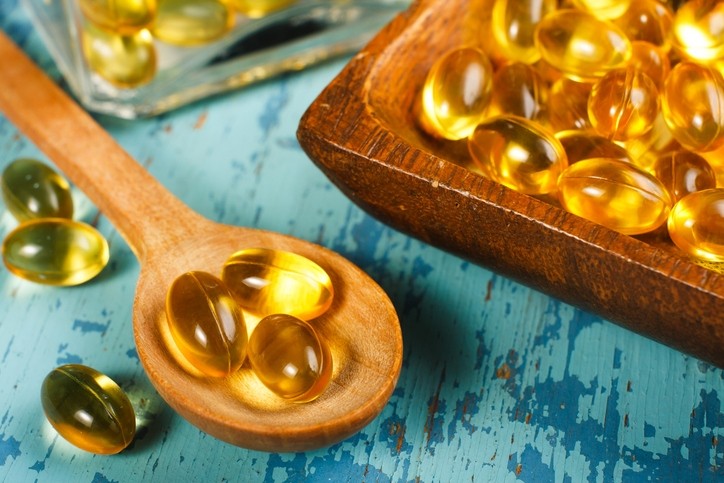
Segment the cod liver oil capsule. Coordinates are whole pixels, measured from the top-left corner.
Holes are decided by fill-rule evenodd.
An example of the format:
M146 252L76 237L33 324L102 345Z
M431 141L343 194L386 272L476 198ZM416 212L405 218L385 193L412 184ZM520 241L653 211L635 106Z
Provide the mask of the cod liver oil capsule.
M63 438L79 448L97 454L115 454L121 451L131 443L135 435L136 423L134 410L124 391L109 377L89 367L77 364L71 364L58 367L51 371L43 381L41 391L41 401L44 412L50 423Z
M641 136L650 129L659 112L659 104L658 89L652 80L644 73L635 69L629 68L610 71L593 85L588 101L588 110L589 118L595 130L601 134L620 141Z
M567 211L627 235L643 234L654 230L666 222L671 204L669 195L662 183L653 176L631 164L622 161L602 158L593 158L573 164L562 173L558 181L559 197L562 204Z
M672 44L679 54L690 59L706 63L718 59L724 58L724 2L713 0L690 0L681 5L677 10L674 19Z
M605 158L616 159L627 162L631 162L630 156L626 150L609 139L591 131L579 130L567 130L557 132L555 135L563 147L567 157L569 165L586 159L597 158Z
M651 129L646 133L638 138L630 139L621 143L635 164L647 171L651 171L653 165L661 154L681 149L680 144L674 139L665 121L661 111L655 120Z
M698 259L711 262L724 262L724 188L715 188L691 193L680 200L674 205L668 220L668 229L670 237L675 245L691 256Z
M724 144L724 79L717 69L690 62L681 62L672 69L666 81L662 95L662 110L666 122L672 134L681 145L693 151L712 151Z
M692 152L684 150L680 150L664 154L656 161L653 167L653 174L662 182L669 192L674 202L693 192L716 187L716 174L706 159Z
M477 48L466 47L451 50L435 62L428 73L422 90L421 109L419 116L420 126L432 136L455 140L466 138L485 117L492 90L492 80L493 68L486 54Z
M533 120L544 117L547 105L547 91L544 80L532 66L519 62L502 65L493 76L493 94L487 112L488 116L493 116L502 114L515 115Z
M527 194L545 194L555 191L557 178L567 165L566 154L561 144L554 135L533 122L523 118L508 116L498 116L489 119L479 125L468 139L468 148L474 161L486 176L508 187Z
M643 41L632 41L632 55L627 67L635 69L644 73L650 77L659 90L662 88L671 68L670 60L663 50L650 43Z
M87 22L82 28L82 44L84 56L91 70L116 87L127 88L138 87L149 82L154 76L156 72L156 54L151 35L146 29L130 35L120 35L105 31Z
M625 13L613 21L631 41L644 41L650 43L668 53L670 46L670 35L672 30L674 14L671 8L657 0L636 0L631 2Z
M234 24L234 18L226 3L216 0L160 0L153 28L153 33L156 38L170 44L185 46L199 45L216 40L228 32Z
M192 365L205 374L212 377L224 377L238 370L245 360L247 351L247 330L242 311L234 299L229 289L223 281L206 272L192 271L179 276L172 284L168 291L166 301L166 310L167 320L171 334L179 350Z
M571 9L563 9L550 14L540 22L535 33L535 40L543 59L565 75L575 80L588 80L601 77L608 71L623 67L629 61L631 54L630 42L623 32L612 23L598 19L588 12Z
M586 129L592 127L588 115L588 100L592 85L590 84L573 81L564 77L556 81L552 86L549 92L548 101L548 121L553 129L557 131L573 129Z
M98 27L115 34L122 35L131 35L150 25L153 21L156 9L156 0L79 0L80 10L86 18Z
M7 235L2 246L3 261L10 272L20 277L33 282L59 286L68 286L81 284L91 279L101 272L109 260L109 249L107 241L99 232L89 225L71 220L58 218L45 218L25 222Z
M289 314L305 320L310 320L324 313L332 304L334 292L330 277L323 268L305 257L291 252L262 248L252 248L235 252L225 263L222 270L222 278L229 288L242 309L260 317L280 313Z
M537 62L540 58L540 53L535 45L534 32L537 25L546 15L556 10L556 0L495 0L492 13L491 27L495 40L507 59L530 64Z
M320 395L329 383L332 373L332 358L326 341L320 337L310 325L302 320L286 314L273 314L262 319L251 334L248 355L250 363L256 375L268 388L280 397L296 402L306 402L314 399Z
M72 218L74 209L69 183L60 175L49 166L35 159L21 158L15 160L6 167L0 179L0 188L5 204L12 215L20 222L36 218L48 218L52 217L67 218Z
M582 10L586 10L599 19L615 19L623 15L629 8L632 3L635 3L640 0L631 1L633 0L572 0L573 5Z
M297 2L294 0L228 0L228 3L232 6L234 10L238 11L246 16L250 18L259 18L287 7Z

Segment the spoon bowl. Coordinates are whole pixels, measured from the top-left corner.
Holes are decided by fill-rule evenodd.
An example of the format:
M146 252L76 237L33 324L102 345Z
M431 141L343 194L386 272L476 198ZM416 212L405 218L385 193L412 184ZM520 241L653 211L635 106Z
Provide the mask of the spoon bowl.
M185 419L212 436L235 445L258 450L281 452L309 450L330 445L355 434L379 414L391 395L400 373L402 354L402 340L398 317L387 295L368 275L343 257L319 245L277 233L221 224L208 220L184 205L146 172L116 142L41 71L6 36L0 33L0 58L4 59L0 75L0 110L62 170L89 197L117 228L139 259L141 269L133 306L133 327L138 354L147 375L164 400ZM308 403L294 403L279 398L264 387L246 363L239 372L222 379L209 378L197 372L176 349L169 332L165 314L165 297L172 280L189 270L203 270L218 276L226 259L237 250L258 247L294 252L310 259L329 272L336 296L328 312L310 322L330 345L334 368L331 383L318 399ZM258 321L249 318L249 329Z

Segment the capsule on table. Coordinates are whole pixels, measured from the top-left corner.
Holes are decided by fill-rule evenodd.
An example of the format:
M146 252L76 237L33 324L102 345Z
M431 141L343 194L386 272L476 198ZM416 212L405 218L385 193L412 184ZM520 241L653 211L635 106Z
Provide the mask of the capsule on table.
M669 192L674 202L693 192L699 191L716 187L716 175L712 167L702 156L687 150L680 150L664 154L658 158L653 167L653 174L662 182Z
M712 0L689 0L681 5L675 13L673 27L672 45L679 54L690 59L705 63L724 58L724 2Z
M134 34L126 35L120 35L103 30L87 22L82 29L82 49L87 63L91 70L116 87L125 88L136 88L148 83L155 76L157 64L156 54L151 35L147 30L142 30Z
M493 68L486 54L479 49L470 47L452 49L434 62L428 73L423 88L421 98L421 111L419 115L419 121L422 128L432 136L455 140L462 139L468 136L479 122L485 118L492 91L492 82Z
M573 164L562 173L558 181L559 197L562 205L567 211L627 235L643 234L654 230L665 223L671 207L671 200L667 191L663 184L653 176L632 164L617 160L602 158L593 158Z
M149 26L153 21L156 10L156 0L79 0L80 10L87 19L99 28L118 35L131 35Z
M588 100L592 85L593 84L574 81L564 77L554 82L549 92L547 113L548 117L548 122L554 131L568 130L573 129L586 129L592 127L588 114Z
M262 248L252 248L237 251L226 261L222 269L222 278L229 288L242 309L260 317L278 313L289 314L305 320L310 320L324 313L332 304L334 293L331 279L324 269L308 258L294 253L278 250Z
M91 279L100 273L109 260L109 249L107 241L98 231L89 225L68 219L54 218L43 218L23 223L7 235L2 246L3 261L10 272L29 281L48 285L65 286L78 285Z
M588 11L597 18L606 20L618 18L625 13L632 3L636 3L636 1L628 0L572 0L573 5L580 9Z
M491 25L491 29L498 46L508 60L532 64L540 60L540 53L535 45L534 32L539 22L548 14L556 10L557 4L556 0L496 0L493 6Z
M109 377L89 367L77 364L68 364L56 368L47 375L42 384L41 391L41 403L47 419L60 435L72 444L83 450L98 454L116 454L128 446L133 440L136 430L136 423L134 410L125 392Z
M563 147L567 157L569 165L586 159L597 158L605 158L616 159L627 162L632 162L628 152L623 148L609 139L598 134L592 131L582 130L564 130L556 133L555 135Z
M658 90L652 79L643 72L629 67L625 69L618 69L610 71L593 85L588 101L588 112L590 121L597 132L614 140L624 140L638 137L650 130L659 112L659 101Z
M250 18L260 18L294 4L297 0L228 0L228 3L237 11Z
M535 34L535 40L543 59L569 77L575 80L589 80L601 77L608 71L626 66L631 54L631 45L625 34L615 25L610 22L598 19L588 12L571 9L563 9L550 14L540 22Z
M662 95L662 111L666 122L672 134L682 146L694 151L713 151L724 144L724 78L717 69L687 61L677 64L671 71L666 81Z
M166 304L166 312L169 329L178 349L188 361L201 372L212 377L223 377L233 373L240 368L246 357L247 349L247 329L242 311L234 299L229 289L223 281L209 273L198 271L191 271L183 274L174 280L167 293Z
M523 118L511 116L495 116L478 125L468 140L468 148L473 160L486 176L508 187L527 194L545 194L555 191L557 178L567 165L567 159L563 147L553 134L534 122Z
M11 214L20 222L36 218L72 218L74 209L70 186L67 180L49 166L37 160L28 158L21 158L15 160L6 167L0 179L0 189L4 201Z
M175 45L184 46L191 46L204 44L219 39L231 29L234 23L234 17L227 4L218 0L159 0L158 9L152 31L154 36L164 42Z
M671 7L657 0L637 0L631 2L626 11L613 21L626 35L632 41L644 41L652 44L666 52L670 49L670 39L673 23L674 13Z
M307 402L319 397L331 380L333 363L330 350L325 340L305 321L286 314L273 314L262 319L250 336L248 357L255 374L269 389L282 398L295 402Z
M516 62L502 65L493 76L493 92L488 109L487 114L491 116L504 114L515 115L529 119L534 120L545 116L547 104L547 89L544 81L534 68L521 62Z
M724 188L714 188L690 193L675 204L669 216L668 223L668 229L670 237L676 246L694 258L706 261L719 263L724 261Z

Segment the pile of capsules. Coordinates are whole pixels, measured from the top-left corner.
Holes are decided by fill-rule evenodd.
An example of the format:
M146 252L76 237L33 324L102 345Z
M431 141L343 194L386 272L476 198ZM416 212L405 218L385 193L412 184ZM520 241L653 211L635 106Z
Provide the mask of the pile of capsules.
M297 0L77 0L82 17L80 26L82 51L89 69L117 88L136 88L150 82L156 74L158 62L154 39L173 46L190 47L204 45L219 39L232 29L238 17L249 19L261 17L292 4Z
M560 8L556 0L488 0L480 45L456 47L434 61L420 93L419 126L433 137L465 141L476 171L508 187L527 194L556 196L565 210L630 236L653 232L666 225L671 241L694 259L717 264L724 261L724 2L692 0L678 6L658 0L566 0Z

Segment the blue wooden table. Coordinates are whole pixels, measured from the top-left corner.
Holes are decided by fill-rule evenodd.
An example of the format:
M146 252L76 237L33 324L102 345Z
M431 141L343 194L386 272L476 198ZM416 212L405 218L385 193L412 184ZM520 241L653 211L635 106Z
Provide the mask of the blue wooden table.
M331 447L298 454L271 454L234 447L206 435L173 412L155 392L143 372L134 347L131 325L131 308L139 266L124 241L81 192L75 191L78 217L97 226L111 243L111 263L95 281L73 288L56 288L31 284L0 270L0 482L242 481L599 481L724 481L723 371L632 333L404 235L366 215L333 187L301 150L294 135L304 109L345 64L341 59L209 100L151 119L128 122L98 115L99 122L164 185L201 214L222 222L283 232L330 247L358 264L388 292L399 314L405 344L403 368L397 389L382 414L357 435ZM137 411L140 428L133 445L117 456L97 456L82 452L61 439L44 419L39 399L41 380L55 366L70 362L87 364L111 376L129 392ZM57 81L63 81L17 0L0 0L0 26ZM5 119L0 116L0 169L21 155L47 159ZM16 224L4 207L0 213L0 237L4 237Z

